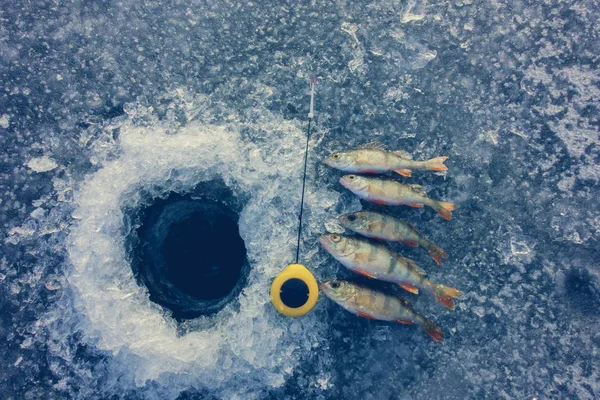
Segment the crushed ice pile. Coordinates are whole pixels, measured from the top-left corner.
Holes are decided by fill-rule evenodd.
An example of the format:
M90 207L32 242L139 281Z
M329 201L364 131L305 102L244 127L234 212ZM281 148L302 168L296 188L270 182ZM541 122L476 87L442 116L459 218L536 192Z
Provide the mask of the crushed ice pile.
M75 197L74 225L67 240L68 255L73 267L67 279L76 295L76 308L84 320L81 326L83 333L94 340L96 348L115 354L120 353L129 360L121 368L129 368L136 384L142 385L148 380L161 381L167 373L179 375L183 380L168 378L170 389L176 393L196 379L209 389L219 389L231 396L260 388L282 386L306 350L318 350L324 337L325 322L317 319L315 315L299 320L284 319L271 308L267 287L274 276L289 262L294 254L299 187L302 158L297 156L304 135L299 124L272 117L269 113L265 113L252 124L232 123L221 126L192 122L174 132L158 123L151 128L140 128L124 124L119 126L118 157L103 164L102 168L85 181ZM124 240L134 227L124 225L123 209L133 209L152 198L161 198L172 192L186 193L199 183L221 178L235 195L245 200L239 223L240 235L247 245L250 270L247 284L239 298L239 306L230 305L216 315L187 323L184 335L167 313L148 299L147 289L138 285L134 278ZM307 201L307 209L311 209L308 232L320 229L319 221L329 218L328 211L340 195L325 188L314 187ZM260 135L269 147L261 147L250 141L241 141L241 130L247 135ZM303 334L289 335L292 327ZM135 365L126 365L135 358Z
M107 1L54 5L41 0L4 5L0 15L0 302L0 397L5 398L317 398L599 398L600 376L594 362L600 350L599 204L598 135L600 11L594 2L548 0L534 3L525 0L383 1L312 3L290 2ZM315 239L320 232L341 230L333 217L362 208L360 202L337 184L339 176L318 162L328 153L374 140L411 152L418 159L447 154L450 173L445 176L423 175L419 178L432 196L457 203L456 217L448 224L427 211L404 208L397 210L450 255L444 269L431 269L427 254L400 245L397 250L430 270L432 276L466 293L452 314L426 298L410 296L424 315L434 316L448 340L441 347L411 328L358 319L324 301L303 319L283 319L269 304L268 287L273 276L293 260L310 76L317 73L316 121L309 162L302 258L319 279L353 277L320 250ZM238 228L247 248L250 275L238 299L215 314L178 323L135 282L126 240L136 228L126 214L172 192L183 193L214 178L222 179L243 205Z

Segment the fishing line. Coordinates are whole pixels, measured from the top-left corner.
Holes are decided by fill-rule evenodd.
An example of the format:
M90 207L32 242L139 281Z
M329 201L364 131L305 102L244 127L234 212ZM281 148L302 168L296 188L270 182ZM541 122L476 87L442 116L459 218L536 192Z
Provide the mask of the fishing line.
M304 167L302 188L302 192L300 206L300 211L298 217L299 222L298 231L297 243L296 260L296 264L298 263L299 259L302 224L303 208L305 193L306 176L307 166L307 159L308 155L309 143L311 131L311 123L314 116L314 86L315 78L313 77L311 81L311 93L310 110L308 116L308 122L306 143L304 161Z

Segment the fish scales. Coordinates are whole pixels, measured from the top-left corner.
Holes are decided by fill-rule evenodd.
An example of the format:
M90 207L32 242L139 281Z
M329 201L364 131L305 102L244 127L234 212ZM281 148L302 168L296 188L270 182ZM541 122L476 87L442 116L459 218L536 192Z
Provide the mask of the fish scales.
M426 196L419 185L405 185L395 181L374 178L350 174L340 178L340 183L359 197L376 204L385 205L409 205L413 207L419 207L428 206L434 209L443 217L449 221L452 217L452 211L456 207L451 203L432 199Z
M414 311L409 303L398 297L388 295L382 292L377 291L346 281L338 280L324 281L319 284L320 290L329 298L348 311L365 318L387 321L392 321L404 324L416 324L425 332L437 341L443 342L443 334L440 328L436 324L424 317Z
M425 272L412 260L402 257L384 246L374 244L359 238L335 234L327 234L320 236L319 240L323 247L348 269L371 278L399 284L402 288L415 294L419 293L419 289L432 293L440 302L450 309L454 309L453 298L457 297L462 293L453 288L438 284L425 278Z
M421 170L444 171L448 169L443 162L449 157L438 157L428 160L420 161L412 160L412 157L406 152L401 150L395 151L388 151L382 148L381 144L371 143L358 148L343 152L337 152L332 154L323 161L330 166L346 172L361 173L381 173L392 171L407 177L411 176L411 170Z
M340 216L338 220L343 227L367 237L384 240L401 242L411 246L420 246L426 249L434 260L440 265L442 265L442 259L448 257L445 251L418 232L416 228L408 223L388 215L366 210L360 211Z
M399 276L417 281L419 280L420 274L415 271L411 264L405 258L398 255L386 247L374 245L365 241L356 240L356 249L353 254L352 263L347 262L348 265L356 269L361 267L377 276L381 280L393 279L397 276Z

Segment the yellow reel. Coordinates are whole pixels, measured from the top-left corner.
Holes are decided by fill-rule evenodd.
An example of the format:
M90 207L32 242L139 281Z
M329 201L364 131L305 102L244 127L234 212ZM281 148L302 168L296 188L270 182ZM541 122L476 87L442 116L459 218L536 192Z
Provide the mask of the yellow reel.
M308 313L315 305L317 301L319 291L317 282L313 275L307 268L300 264L291 264L282 271L272 282L270 293L273 306L282 314L289 317L299 317Z

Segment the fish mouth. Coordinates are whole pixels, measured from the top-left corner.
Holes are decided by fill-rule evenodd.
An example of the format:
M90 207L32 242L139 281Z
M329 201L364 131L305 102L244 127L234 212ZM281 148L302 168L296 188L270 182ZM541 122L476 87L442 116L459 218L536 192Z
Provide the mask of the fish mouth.
M350 182L349 178L346 177L348 176L343 176L339 179L339 183L343 186L347 188L350 186Z
M325 249L329 251L332 247L332 242L328 235L321 235L318 240Z
M338 217L338 222L345 228L347 228L349 225L348 215L343 215Z
M342 176L339 180L340 184L346 188L356 193L356 191L365 191L369 185L369 183L363 179L358 179L362 177L361 175L349 174L351 175L346 175ZM354 176L354 178L350 180L350 176Z
M341 226L352 231L357 232L357 229L364 229L368 223L358 217L357 212L353 212L348 214L342 215L338 217L338 221Z
M345 160L341 158L334 158L331 156L327 156L323 161L324 163L333 168L344 170L349 167L350 163L348 160Z
M346 236L338 234L324 234L319 237L319 241L324 249L328 252L333 256L337 258L338 257L346 257L352 254L355 250L353 247L346 244L342 247L335 247L333 243L337 243L332 240L330 237L336 235L341 237L341 240L346 240L350 239Z
M324 281L319 283L318 285L321 292L326 296L330 298L331 298L332 290L332 289L330 286L331 279L327 281Z
M331 167L335 167L335 165L333 159L330 157L328 157L324 159L323 162L324 163L329 166Z

